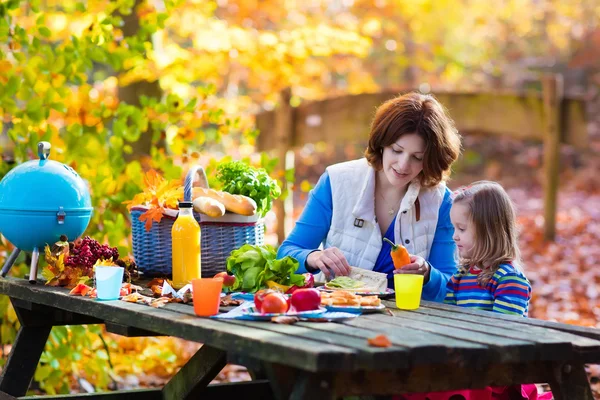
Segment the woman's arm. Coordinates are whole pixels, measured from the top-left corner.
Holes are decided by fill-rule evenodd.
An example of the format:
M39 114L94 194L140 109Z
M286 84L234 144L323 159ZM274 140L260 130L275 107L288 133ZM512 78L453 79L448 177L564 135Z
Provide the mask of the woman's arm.
M447 189L439 211L438 221L428 260L431 266L429 273L429 279L423 288L422 299L441 302L445 299L447 284L451 276L455 273L457 268L456 251L456 246L453 239L454 229L450 219L450 210L452 203L450 196L451 191Z
M306 267L306 260L309 254L317 250L329 231L332 217L332 194L330 181L327 171L320 178L317 184L311 191L305 207L295 226L290 234L279 247L277 257L281 258L289 255L295 258L299 261L299 267L296 273L302 273L307 272ZM318 269L313 272L320 272Z

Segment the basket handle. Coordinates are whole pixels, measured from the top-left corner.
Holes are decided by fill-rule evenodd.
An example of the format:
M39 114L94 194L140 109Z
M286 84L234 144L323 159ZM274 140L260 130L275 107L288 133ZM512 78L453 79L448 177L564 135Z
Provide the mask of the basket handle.
M184 201L192 201L192 190L194 181L196 177L199 177L200 183L202 187L207 188L209 187L207 177L203 167L201 166L193 166L188 172L185 178L184 185Z

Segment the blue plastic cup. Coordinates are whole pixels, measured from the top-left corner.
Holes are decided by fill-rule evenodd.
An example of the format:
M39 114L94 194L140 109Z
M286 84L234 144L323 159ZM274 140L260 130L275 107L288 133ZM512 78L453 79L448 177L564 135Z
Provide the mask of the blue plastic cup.
M123 267L103 266L95 266L95 278L97 293L97 300L117 300L119 297L120 291L122 284L124 269Z

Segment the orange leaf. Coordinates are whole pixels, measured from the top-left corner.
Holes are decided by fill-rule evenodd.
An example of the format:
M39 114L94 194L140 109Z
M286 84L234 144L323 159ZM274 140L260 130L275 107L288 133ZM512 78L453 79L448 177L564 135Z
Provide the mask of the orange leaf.
M139 218L141 221L145 221L145 227L146 231L150 231L153 221L160 222L163 216L163 211L162 207L158 208L151 208L142 214Z
M388 337L386 335L380 334L373 338L371 338L367 339L369 345L375 347L388 347L392 346L392 344Z

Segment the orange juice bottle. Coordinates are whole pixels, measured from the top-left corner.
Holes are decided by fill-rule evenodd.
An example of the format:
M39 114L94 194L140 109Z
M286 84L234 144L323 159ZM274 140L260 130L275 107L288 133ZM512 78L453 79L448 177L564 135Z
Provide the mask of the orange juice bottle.
M172 228L172 272L173 288L179 289L189 283L194 279L201 277L201 250L200 245L201 235L200 226L193 216L192 207L192 202L179 202L179 214Z

